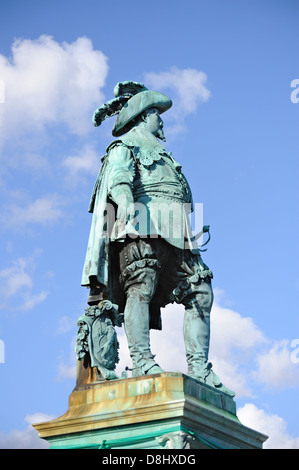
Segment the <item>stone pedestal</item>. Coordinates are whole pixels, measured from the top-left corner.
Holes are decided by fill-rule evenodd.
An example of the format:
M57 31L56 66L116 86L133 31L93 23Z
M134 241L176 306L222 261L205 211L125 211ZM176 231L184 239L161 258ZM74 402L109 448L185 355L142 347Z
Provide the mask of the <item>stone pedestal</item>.
M41 438L48 440L52 449L58 448L139 449L260 449L267 437L242 425L236 415L235 401L230 397L181 373L172 373L168 372L140 377L103 381L93 367L86 375L81 377L69 398L69 408L63 416L52 421L33 425Z

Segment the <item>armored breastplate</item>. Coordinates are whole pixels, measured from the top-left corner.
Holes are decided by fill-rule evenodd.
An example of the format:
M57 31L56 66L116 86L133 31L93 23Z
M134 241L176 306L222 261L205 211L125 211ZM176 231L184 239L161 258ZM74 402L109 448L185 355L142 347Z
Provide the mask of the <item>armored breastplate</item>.
M184 176L181 171L181 165L173 159L170 153L166 153L165 149L159 141L150 133L144 130L134 129L121 139L132 150L136 164L136 174L134 180L133 190L135 200L150 198L150 200L158 198L184 203L191 203L191 192L188 184Z

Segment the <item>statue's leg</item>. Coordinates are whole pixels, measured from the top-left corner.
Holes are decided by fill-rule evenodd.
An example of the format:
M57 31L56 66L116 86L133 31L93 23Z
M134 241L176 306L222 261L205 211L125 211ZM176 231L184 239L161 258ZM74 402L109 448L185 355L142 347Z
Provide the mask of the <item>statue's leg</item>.
M126 298L126 303L124 313L124 323L131 359L132 357L132 373L133 377L143 375L164 372L154 360L154 356L151 352L150 345L149 322L150 319L149 306L156 289L158 277L158 263L156 259L150 258L136 259L143 256L142 248L148 244L139 242L135 244L132 242L122 250L120 258L122 267L126 265L125 269L121 269Z
M219 377L212 371L212 364L208 362L210 335L210 312L212 307L213 295L210 282L202 282L197 291L186 298L184 302L185 306L185 313L183 326L183 330L186 352L186 356L188 367L188 375L209 385L231 396L236 394L223 385Z
M196 374L207 362L209 353L210 333L210 316L213 300L213 294L210 282L203 282L197 287L197 291L190 294L185 297L182 302L185 306L185 312L183 326L183 331L186 353L186 357L188 365L188 374L192 376Z
M149 318L149 306L153 293L153 288L155 284L156 272L150 268L144 268L135 273L137 278L139 273L144 279L143 282L134 284L130 286L127 292L126 304L124 314L124 322L128 345L133 364L132 373L133 377L148 374L158 373L163 371L156 363L150 349Z
M179 274L180 282L178 286L173 292L175 299L178 303L182 303L185 307L183 330L186 354L186 358L188 366L188 375L232 396L236 394L224 386L217 375L212 371L212 364L208 361L209 355L210 331L210 314L213 302L213 294L211 282L212 273L204 263L199 255L186 255L180 266Z

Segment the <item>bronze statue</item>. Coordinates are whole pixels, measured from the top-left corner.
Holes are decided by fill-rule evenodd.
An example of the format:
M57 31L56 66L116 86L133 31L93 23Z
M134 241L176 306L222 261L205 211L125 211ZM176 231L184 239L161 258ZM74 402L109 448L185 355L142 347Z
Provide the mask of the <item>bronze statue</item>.
M213 299L211 280L213 276L211 271L203 261L197 244L190 228L189 215L193 208L191 190L178 162L167 152L160 141L165 141L163 122L160 115L172 106L171 100L161 93L147 89L144 85L136 82L120 82L114 89L115 98L101 106L94 114L94 125L98 126L108 117L117 115L112 132L115 139L106 150L92 196L89 209L93 216L82 279L82 285L90 288L88 303L91 309L108 301L122 314L131 358L132 358L132 377L163 372L151 353L149 334L150 328L161 329L160 309L170 303L176 302L185 305L183 329L188 375L232 396L234 392L227 389L213 371L208 360L210 332L210 315ZM112 314L111 321L117 323ZM116 376L107 374L108 379Z

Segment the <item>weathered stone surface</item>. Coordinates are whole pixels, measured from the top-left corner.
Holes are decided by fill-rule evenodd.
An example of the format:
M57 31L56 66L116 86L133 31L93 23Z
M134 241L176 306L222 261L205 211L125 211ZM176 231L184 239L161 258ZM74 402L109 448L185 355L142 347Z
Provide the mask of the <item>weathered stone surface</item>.
M77 385L69 398L69 408L63 416L52 421L34 425L41 438L47 439L53 447L96 447L100 448L104 444L110 448L170 448L180 445L184 448L262 448L265 436L242 425L236 415L235 401L229 396L180 373L162 373L152 375L113 381L97 381L95 376L87 383Z

